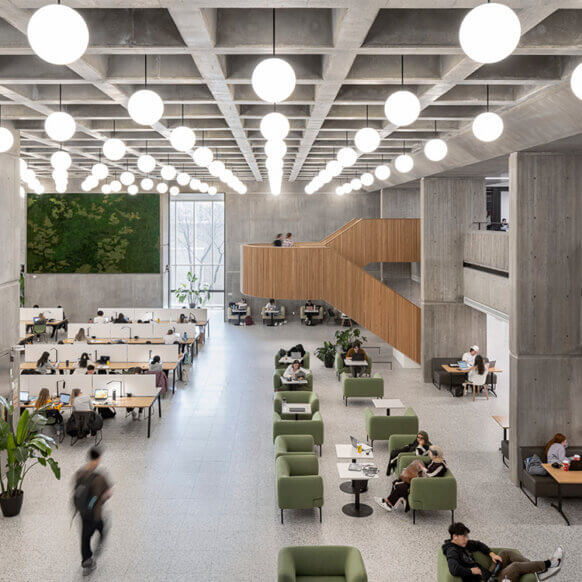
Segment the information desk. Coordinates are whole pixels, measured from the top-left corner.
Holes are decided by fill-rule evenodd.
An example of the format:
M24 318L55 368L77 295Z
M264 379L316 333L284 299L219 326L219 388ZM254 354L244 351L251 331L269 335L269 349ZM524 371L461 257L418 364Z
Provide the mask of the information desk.
M556 481L558 489L558 504L552 503L551 506L557 510L562 516L569 527L570 525L570 521L564 513L562 507L562 492L561 487L564 485L575 485L580 486L580 493L582 498L582 471L566 471L561 468L554 468L550 463L545 463L543 466L552 478Z

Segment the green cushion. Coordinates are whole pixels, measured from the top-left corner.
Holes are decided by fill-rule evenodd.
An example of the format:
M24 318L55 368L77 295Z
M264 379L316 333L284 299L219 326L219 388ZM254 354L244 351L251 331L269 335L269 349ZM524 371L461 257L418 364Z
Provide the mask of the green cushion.
M409 445L414 442L416 438L418 433L413 434L393 434L389 436L388 443L388 449L389 459L392 452L405 446Z
M278 435L275 440L275 459L282 455L291 454L302 455L313 454L314 445L315 445L313 437L310 435Z
M324 441L324 424L320 412L318 411L312 415L311 419L289 420L283 420L277 412L273 412L273 441L278 435L296 434L305 434L313 436L315 444L322 445Z
M417 434L419 426L418 418L415 412L412 408L408 408L402 416L375 415L371 408L366 408L365 415L366 429L368 437L373 441L378 440L388 440L392 434Z
M281 456L276 459L276 484L278 505L280 509L303 509L319 507L323 507L323 480L318 474L318 466L317 457L313 454L304 456L291 455Z
M319 401L318 397L315 393L308 391L297 391L279 391L275 394L274 403L274 411L280 414L283 420L293 420L296 418L295 413L286 414L282 414L282 410L283 398L286 398L288 404L311 404L311 414L319 410ZM308 416L299 413L299 418L308 418Z
M373 378L356 377L352 377L345 372L341 374L341 379L344 398L353 397L358 397L381 398L384 396L384 382L382 377L379 373L375 374Z

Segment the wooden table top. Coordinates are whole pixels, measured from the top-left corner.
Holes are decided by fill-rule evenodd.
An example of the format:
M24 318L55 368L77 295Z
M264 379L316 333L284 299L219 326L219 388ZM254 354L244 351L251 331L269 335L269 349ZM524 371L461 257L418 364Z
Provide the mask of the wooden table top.
M504 429L508 429L510 428L509 421L509 417L505 415L494 415L492 417L499 426Z
M149 369L149 363L145 362L111 362L108 366L97 364L93 364L96 371L101 370L122 370L139 367L145 370ZM58 366L58 370L67 370L71 371L77 369L77 364L74 362L70 362L68 367L65 362L60 362ZM20 370L36 370L36 362L25 362L20 364ZM173 371L177 366L179 362L164 362L162 365L164 370Z
M157 395L152 396L143 396L121 397L114 401L110 400L99 402L92 399L92 403L95 408L124 408L128 407L141 408L148 408L155 402ZM20 408L34 408L36 402L32 401L26 404L21 403ZM60 407L69 409L72 405L68 404Z
M548 463L544 463L543 466L555 481L561 484L575 484L582 485L582 471L565 471L561 468L558 469L553 467Z
M447 364L442 364L441 367L446 371L454 374L467 373L469 372L469 368L465 369L461 369L457 367L452 367ZM490 368L488 369L488 373L501 373L504 371L500 369L495 367L494 368Z
M125 345L123 344L134 345L136 344L141 345L154 344L159 345L164 343L163 338L131 338L127 339L119 338L115 339L111 338L100 338L88 339L87 344L95 345L102 344ZM185 342L183 339L175 340L182 344L192 345L196 338L188 338ZM74 338L68 338L62 342L69 345L75 343ZM171 346L175 344L167 344Z

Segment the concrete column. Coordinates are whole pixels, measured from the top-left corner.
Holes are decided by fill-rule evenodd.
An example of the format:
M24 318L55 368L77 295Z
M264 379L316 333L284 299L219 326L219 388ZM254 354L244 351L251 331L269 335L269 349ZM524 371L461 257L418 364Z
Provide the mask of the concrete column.
M467 178L423 178L421 182L421 291L422 318L421 358L424 382L432 381L431 360L435 357L458 357L472 344L478 344L482 353L486 354L486 315L463 305L463 241L465 232L470 229L474 220L485 220L485 187L483 179Z
M509 262L511 294L510 343L510 458L512 480L518 484L518 446L543 444L557 432L566 434L570 443L577 445L582 444L582 393L580 389L582 374L582 307L581 302L582 280L582 156L548 153L519 153L510 155L510 213L511 217Z

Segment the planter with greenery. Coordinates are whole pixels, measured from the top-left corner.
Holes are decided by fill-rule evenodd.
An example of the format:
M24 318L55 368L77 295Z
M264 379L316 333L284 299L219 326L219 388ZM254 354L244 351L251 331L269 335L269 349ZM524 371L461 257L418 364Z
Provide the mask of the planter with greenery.
M341 349L343 355L353 346L356 341L362 343L367 341L366 337L361 335L361 330L358 328L351 327L341 331L336 331L335 335L336 343Z
M315 350L315 354L317 358L324 362L325 367L329 368L333 368L335 358L336 350L336 345L331 342L325 341L323 347L320 347Z
M187 302L190 308L194 309L195 308L204 306L206 302L210 299L210 288L207 284L197 285L198 277L193 273L189 271L186 277L187 281L183 283L173 291L173 292L180 303L184 303Z
M56 478L60 479L61 473L60 468L56 460L51 456L53 447L58 448L53 439L41 433L40 429L50 422L43 414L47 407L43 407L32 411L25 409L21 415L15 431L10 423L0 414L0 453L6 452L5 472L0 463L0 507L5 517L11 517L19 514L23 501L23 491L22 486L24 478L32 468L38 464L44 467L49 466ZM0 395L0 407L5 408L9 418L14 414L14 406Z

